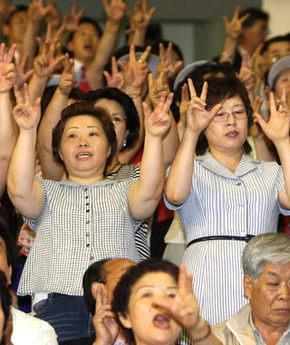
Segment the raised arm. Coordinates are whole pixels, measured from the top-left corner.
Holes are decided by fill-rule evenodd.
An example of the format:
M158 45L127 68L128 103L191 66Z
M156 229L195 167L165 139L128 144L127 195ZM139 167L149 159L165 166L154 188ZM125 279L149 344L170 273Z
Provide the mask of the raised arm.
M223 19L225 23L226 39L225 37L224 47L219 61L220 63L227 62L233 64L235 55L235 51L237 46L238 40L239 37L242 32L242 23L248 18L249 14L245 14L243 17L239 18L239 14L240 8L238 5L230 22L227 16L224 16Z
M0 124L1 122L0 129L0 198L1 198L5 188L6 184L7 173L8 169L14 146L16 141L17 133L17 129L12 117L12 111L10 99L10 90L14 84L16 79L16 75L14 65L12 62L15 53L16 45L13 45L10 49L6 57L5 56L5 45L3 42L0 47Z
M290 112L287 106L286 95L286 90L284 90L282 95L282 99L278 101L279 105L277 110L276 105L275 99L273 93L270 94L270 118L267 123L260 114L254 114L257 120L267 137L273 142L277 150L280 160L283 172L284 177L285 187L280 191L279 196L279 202L282 207L286 209L290 209L290 135L289 137L290 129Z
M148 72L148 66L146 61L150 53L151 47L147 47L138 60L136 60L135 54L135 50L134 45L130 45L130 51L129 60L127 64L123 66L124 92L131 97L136 107L139 117L140 125L139 132L139 136L137 140L133 146L123 151L118 154L118 158L121 163L129 163L130 161L140 149L144 142L144 114L142 102L142 91L146 83L146 79Z
M200 97L197 97L196 92L191 79L189 79L188 84L191 98L189 107L187 113L186 126L181 143L173 161L165 186L165 196L169 202L175 205L181 205L186 201L190 193L194 162L195 152L198 139L201 132L207 127L209 123L220 108L220 103L207 112L206 108L207 84L205 81Z
M168 113L172 102L173 94L171 94L166 98L164 93L159 103L152 113L148 105L144 102L145 128L145 137L144 148L140 172L140 178L138 181L131 185L128 191L128 198L131 215L136 219L145 219L151 216L154 212L157 206L161 196L164 184L165 173L163 153L162 142L163 135L169 130L170 124L170 117Z
M19 129L19 133L8 171L7 184L7 188L9 196L12 202L22 215L34 219L40 216L44 201L44 192L41 184L34 179L35 165L36 137L37 127L40 117L40 99L39 97L32 106L30 102L28 88L26 84L24 84L24 99L16 85L14 88L17 104L13 110L13 115Z
M125 13L126 8L126 4L121 0L111 0L111 4L106 0L102 0L103 2L107 18L104 31L99 43L96 54L92 63L88 67L86 71L86 77L92 89L95 89L103 87L103 73L104 67L108 61L113 52L115 46L119 31L120 23Z
M152 304L166 309L170 314L182 327L186 329L191 339L191 343L203 345L221 345L221 342L212 334L210 325L199 316L199 307L198 302L192 291L192 274L186 271L184 264L181 264L179 269L178 288L174 298L164 297L153 298Z
M74 74L74 64L73 59L69 59L67 53L65 57L64 69L61 75L59 84L41 120L38 132L37 140L38 144L38 152L43 172L43 177L48 179L57 180L55 181L61 180L65 172L64 167L56 162L53 158L52 147L52 131L56 126L60 119L62 110L67 106L69 94L76 83L76 80Z

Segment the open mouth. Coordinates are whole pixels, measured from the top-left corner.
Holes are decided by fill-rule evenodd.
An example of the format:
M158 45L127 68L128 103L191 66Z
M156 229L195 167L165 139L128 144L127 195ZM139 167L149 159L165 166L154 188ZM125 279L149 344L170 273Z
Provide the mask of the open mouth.
M240 134L236 131L233 131L229 132L225 135L230 138L234 138L238 136Z
M84 47L85 50L92 51L93 50L93 46L90 44L85 44Z
M153 320L153 323L154 327L161 329L169 329L170 327L170 319L168 315L163 313L159 313L157 314L156 314Z
M80 152L82 153L78 153L76 156L77 159L83 159L88 158L92 156L92 153L88 152Z

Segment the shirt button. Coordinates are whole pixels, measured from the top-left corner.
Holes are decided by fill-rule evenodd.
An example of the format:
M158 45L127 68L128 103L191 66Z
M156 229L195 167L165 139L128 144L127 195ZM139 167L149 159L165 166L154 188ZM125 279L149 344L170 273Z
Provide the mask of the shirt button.
M87 214L90 210L88 210L90 209L86 210Z
M88 196L85 196L85 199L88 199Z
M88 243L87 242L86 247L90 247L90 244Z
M87 191L89 189L85 188L84 191Z
M94 260L94 257L92 256L90 256L90 260Z
M235 185L237 186L241 186L241 183L240 182Z
M86 224L90 224L90 221L88 220L87 219Z
M87 232L86 235L86 237L89 237L90 236L90 232Z

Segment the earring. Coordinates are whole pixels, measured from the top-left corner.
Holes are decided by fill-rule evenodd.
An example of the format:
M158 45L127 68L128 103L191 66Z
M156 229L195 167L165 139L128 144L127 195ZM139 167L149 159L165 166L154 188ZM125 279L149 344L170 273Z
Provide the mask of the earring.
M125 148L127 143L127 139L125 138L123 141L123 148Z

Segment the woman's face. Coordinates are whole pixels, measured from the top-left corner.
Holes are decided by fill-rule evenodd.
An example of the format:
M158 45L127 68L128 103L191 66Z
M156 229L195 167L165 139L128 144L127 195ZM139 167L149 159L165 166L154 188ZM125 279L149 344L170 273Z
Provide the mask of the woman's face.
M224 101L221 108L217 114L209 124L205 131L205 135L207 139L209 146L210 151L213 153L218 151L220 153L227 153L231 152L235 153L241 151L244 143L246 141L248 132L248 121L246 111L242 99L237 95ZM225 117L224 121L221 119ZM222 116L220 115L225 114Z
M283 90L286 90L286 94L289 95L290 95L290 68L283 70L278 76L275 83L274 92L276 98L279 99L282 97Z
M117 102L113 100L105 99L101 99L94 103L95 107L101 107L106 109L110 115L112 120L113 121L116 134L117 142L117 152L120 152L123 146L123 142L127 137L129 132L126 127L126 116L124 111L121 105Z
M125 327L132 328L137 345L147 344L149 345L153 344L168 345L174 344L181 331L181 327L174 321L166 310L154 304L154 300L161 298L174 298L177 291L177 282L168 273L160 272L152 272L146 274L133 285L128 306L128 312L126 318L120 317L121 321Z
M92 177L102 176L105 169L107 159L110 154L110 148L105 133L99 120L90 115L80 115L67 119L62 137L59 153L64 163L69 176L93 178Z

